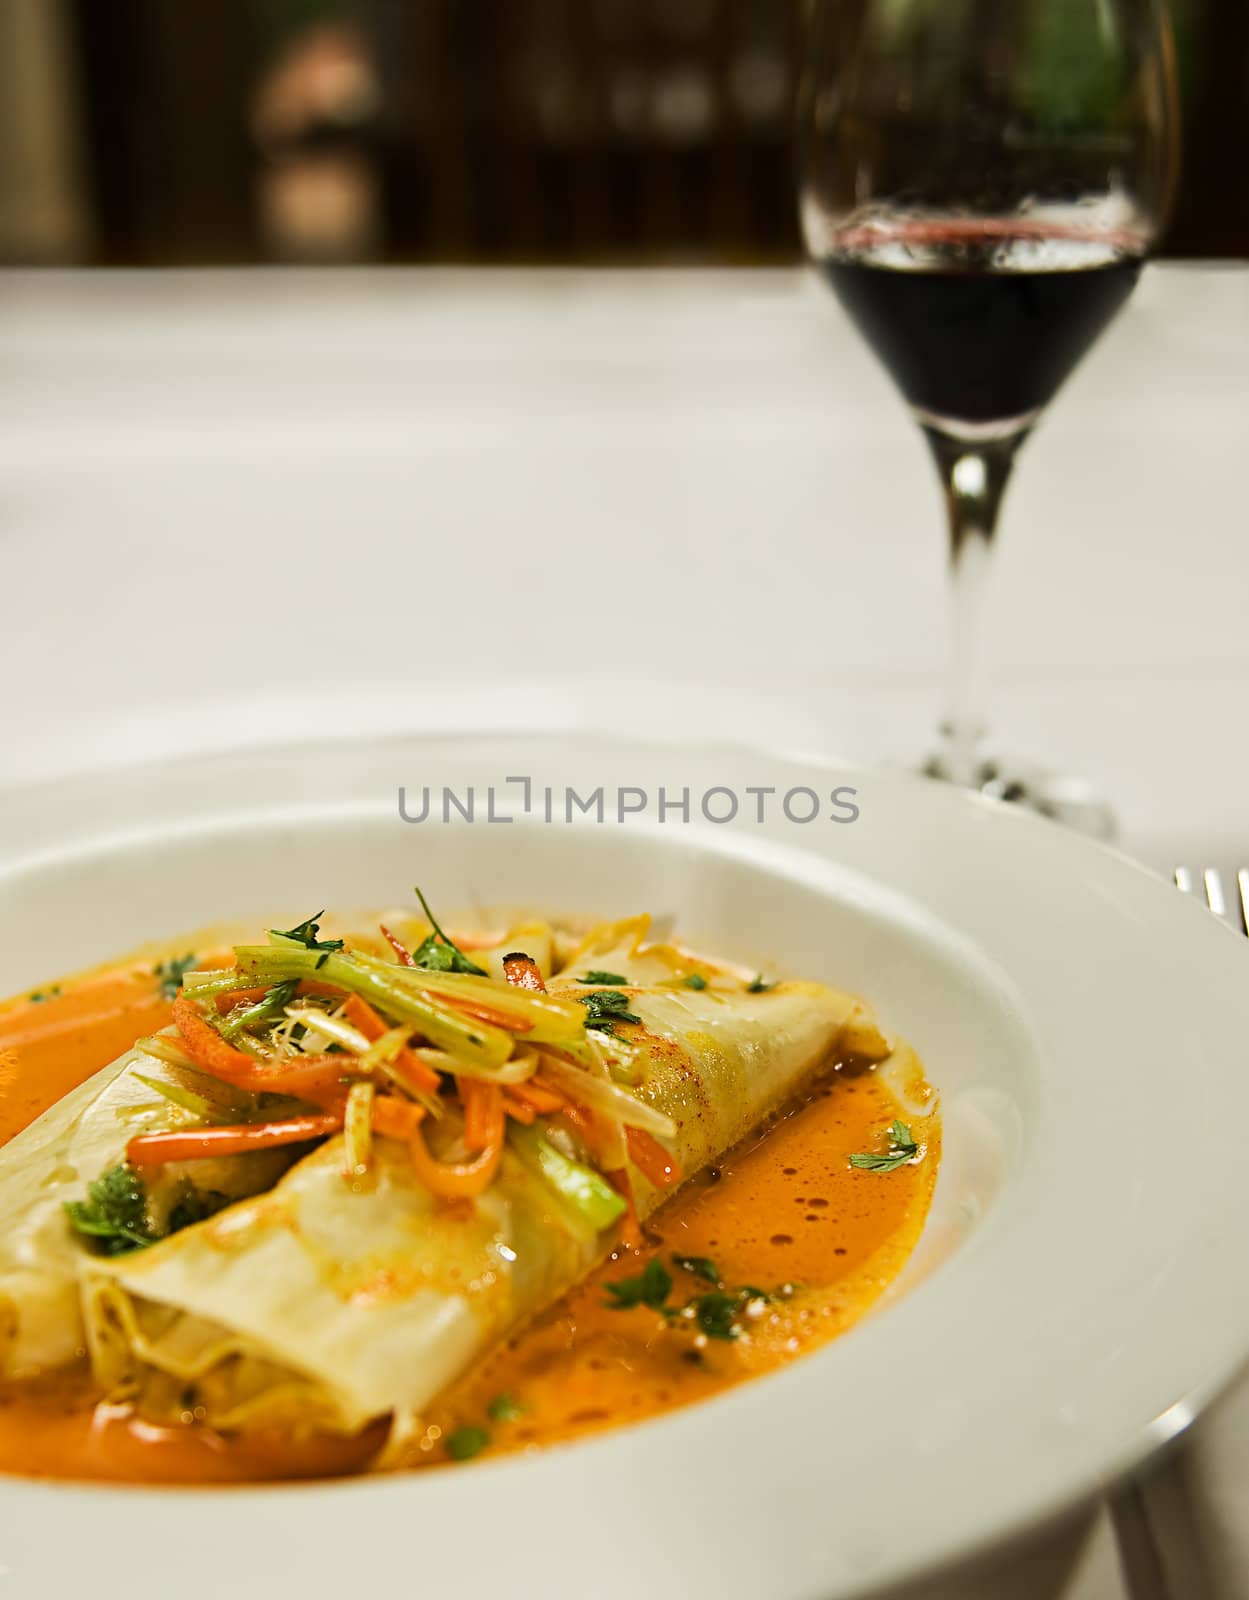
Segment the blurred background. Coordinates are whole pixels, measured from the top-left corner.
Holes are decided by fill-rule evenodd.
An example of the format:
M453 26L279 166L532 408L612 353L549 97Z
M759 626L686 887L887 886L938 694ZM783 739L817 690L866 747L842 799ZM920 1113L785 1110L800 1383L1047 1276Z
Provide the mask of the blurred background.
M789 143L803 0L3 0L0 4L0 263L171 265L238 262L775 263L799 257ZM1249 256L1249 0L1171 0L1186 128L1184 179L1165 254L1208 257ZM964 0L990 12L1004 0Z

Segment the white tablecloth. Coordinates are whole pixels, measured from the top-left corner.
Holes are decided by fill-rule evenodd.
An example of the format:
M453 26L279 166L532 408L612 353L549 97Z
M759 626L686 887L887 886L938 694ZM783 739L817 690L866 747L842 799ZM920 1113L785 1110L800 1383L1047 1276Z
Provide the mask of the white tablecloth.
M501 669L534 683L529 721L642 729L659 692L718 735L890 760L918 753L937 711L944 631L943 536L931 464L888 383L829 298L799 272L0 274L0 679L8 690L0 783L68 775L120 759L322 730L505 724L514 712L497 694ZM989 635L994 713L1005 744L1096 778L1118 805L1124 847L1158 868L1248 861L1249 704L1249 270L1156 268L1024 452L1008 506ZM1243 1426L1225 1406L1183 1465L1142 1496L1152 1547L1132 1559L1139 1593L1170 1572L1175 1596L1195 1596L1184 1521L1191 1510L1227 1595L1249 1593L1249 1401ZM1103 1518L1031 1553L1008 1592L1093 1597L1120 1595L1119 1561ZM562 668L575 659L579 689L570 700Z

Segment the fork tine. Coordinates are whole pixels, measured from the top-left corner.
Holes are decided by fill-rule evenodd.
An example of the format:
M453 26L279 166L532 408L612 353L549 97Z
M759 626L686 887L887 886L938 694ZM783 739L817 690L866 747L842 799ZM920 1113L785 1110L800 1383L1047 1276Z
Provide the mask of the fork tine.
M1249 868L1240 868L1237 875L1237 880L1239 895L1240 915L1242 931L1249 936Z
M1181 866L1177 866L1174 871L1174 884L1181 893L1189 894L1193 893L1193 885L1192 876L1188 868Z
M1208 868L1202 874L1203 886L1207 904L1212 912L1221 918L1226 916L1227 906L1221 876L1218 869Z

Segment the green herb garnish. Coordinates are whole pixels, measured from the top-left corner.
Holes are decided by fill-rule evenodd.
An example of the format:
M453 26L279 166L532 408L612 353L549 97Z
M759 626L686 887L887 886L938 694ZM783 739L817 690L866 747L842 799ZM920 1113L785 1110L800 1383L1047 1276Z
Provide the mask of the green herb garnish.
M693 990L699 991L707 989L707 981L705 977L698 973L691 973L682 980L684 986Z
M43 991L33 991L27 996L29 1003L43 1003L51 999L59 997L62 993L60 984L55 984Z
M576 1000L587 1008L588 1014L585 1025L586 1029L595 1029L613 1035L615 1022L642 1023L642 1018L629 1010L631 1002L629 996L617 989L601 989L585 995L576 995Z
M320 940L319 935L320 930L319 919L326 914L323 909L290 930L269 930L277 937L300 945L307 950L323 952L322 958L317 964L318 970L324 963L325 957L332 953L342 951L345 946L343 938Z
M709 1338L731 1341L739 1337L741 1331L735 1320L739 1305L738 1298L718 1291L696 1297L690 1304L699 1330Z
M433 931L412 954L413 964L417 967L432 971L462 973L481 976L488 976L484 969L469 959L442 930L432 913L420 888L416 887L415 892Z
M723 1289L723 1281L717 1267L709 1258L674 1255L670 1258L677 1267L692 1274L716 1289Z
M673 1284L672 1277L658 1258L652 1258L639 1275L603 1284L610 1298L604 1303L612 1309L626 1310L644 1305L662 1313L667 1313L666 1301Z
M217 1191L204 1191L190 1188L173 1206L169 1214L167 1232L172 1234L211 1217L232 1203L231 1197Z
M919 1146L913 1139L910 1128L899 1120L895 1120L889 1129L890 1139L888 1152L883 1154L873 1153L856 1153L849 1157L850 1165L856 1169L879 1172L889 1172L911 1161L918 1154Z
M299 986L300 979L289 979L273 985L260 1000L229 1017L219 1025L219 1031L226 1040L232 1038L242 1031L279 1018L295 996ZM315 945L309 948L319 948Z
M525 1414L525 1407L508 1391L494 1397L487 1406L487 1414L494 1422L505 1423L516 1421Z
M197 964L197 956L192 952L182 957L158 963L153 969L153 975L160 981L160 992L164 999L176 999L182 987L183 975Z
M462 1461L472 1459L490 1444L490 1436L483 1428L472 1426L466 1426L458 1429L447 1438L446 1445L447 1454L454 1460Z
M746 992L755 994L768 992L776 987L776 982L765 982L760 972L747 986Z
M600 970L590 970L576 981L582 984L615 986L628 984L629 980L626 976Z
M107 1171L88 1186L88 1198L84 1201L64 1202L64 1209L71 1225L79 1232L98 1241L101 1253L112 1256L149 1245L156 1241L147 1220L145 1187L142 1180L133 1168L123 1163Z

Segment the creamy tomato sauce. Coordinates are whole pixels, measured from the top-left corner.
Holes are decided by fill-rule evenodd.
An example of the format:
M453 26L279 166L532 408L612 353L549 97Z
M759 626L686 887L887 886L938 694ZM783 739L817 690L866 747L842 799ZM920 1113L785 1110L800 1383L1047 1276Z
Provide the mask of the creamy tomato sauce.
M701 1400L816 1347L851 1326L895 1279L922 1231L938 1169L938 1117L923 1121L924 1160L883 1173L850 1167L851 1153L882 1149L881 1132L902 1112L882 1077L847 1063L802 1103L686 1187L651 1220L643 1249L618 1251L599 1271L484 1362L431 1409L414 1453L417 1465L432 1466L471 1454L537 1449ZM154 1427L120 1407L98 1403L84 1371L0 1392L0 1471L67 1478L179 1484L224 1484L339 1475L363 1468L385 1438L384 1424L355 1439L269 1437L225 1438L199 1426ZM165 1026L171 1013L151 960L127 962L56 986L36 1001L23 996L0 1007L0 1145L141 1036ZM642 1305L623 1311L609 1306L605 1284L635 1277L656 1257L673 1278L667 1304L677 1308L708 1292L709 1284L673 1257L710 1260L730 1294L747 1285L768 1294L735 1318L746 1335L730 1340L705 1337L695 1324ZM904 1086L911 1105L927 1103L932 1093L920 1078Z

